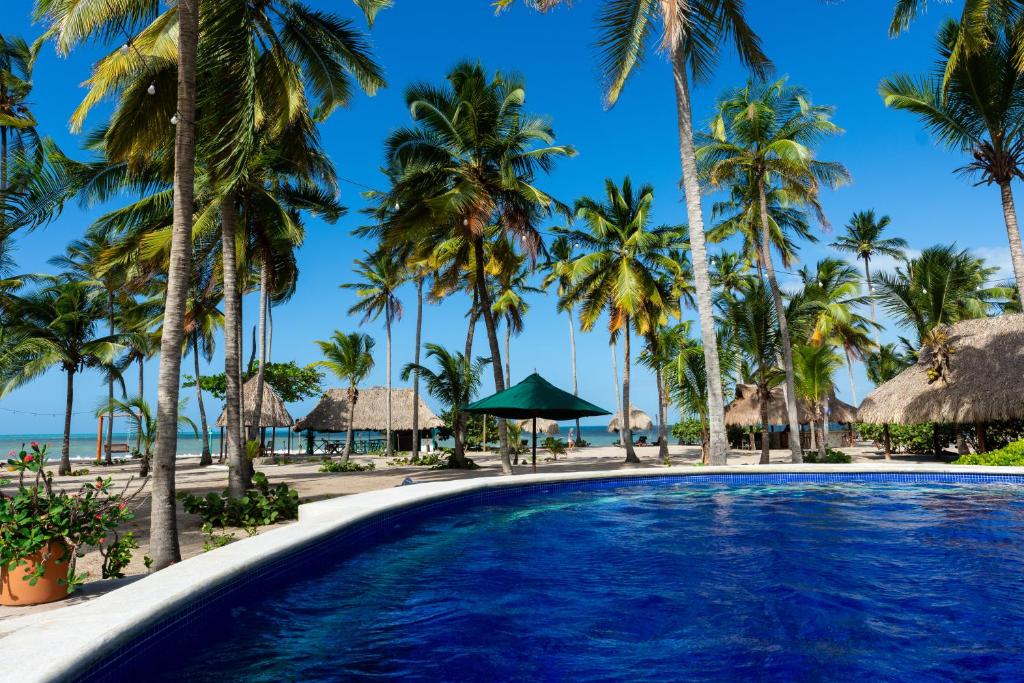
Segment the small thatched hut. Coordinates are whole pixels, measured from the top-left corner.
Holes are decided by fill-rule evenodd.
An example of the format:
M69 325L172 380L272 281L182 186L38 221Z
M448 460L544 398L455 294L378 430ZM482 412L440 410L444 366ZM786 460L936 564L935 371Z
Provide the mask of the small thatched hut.
M964 321L951 325L947 341L953 352L949 355L949 369L941 378L929 383L929 369L934 365L934 355L930 349L922 349L917 363L903 371L900 375L881 385L865 398L858 413L861 422L877 424L916 424L930 422L952 424L983 424L992 422L1024 419L1024 313Z
M348 390L337 388L328 390L309 414L295 422L295 430L313 433L343 433L349 430ZM387 387L359 388L351 428L353 432L365 431L385 432L387 425ZM399 450L412 450L413 389L409 388L392 388L392 431L395 436L395 447ZM444 422L432 412L421 397L419 403L419 425L422 438L429 430L444 426Z
M761 401L755 384L737 384L736 397L725 409L725 424L731 426L753 427L761 425ZM768 410L768 425L788 425L788 418L784 386L771 389ZM828 403L829 423L853 424L858 421L858 412L856 408L836 398L833 394ZM788 448L788 433L772 432L770 439L772 448ZM797 401L799 424L808 424L813 416L802 401ZM802 433L806 448L810 444L810 433ZM755 449L759 435L754 435L752 443Z
M631 431L650 431L654 425L650 415L632 405L630 407L630 427ZM616 413L608 424L607 431L611 433L620 431L622 427L622 415L621 410Z
M560 431L560 427L557 421L537 417L536 422L538 434L557 435ZM533 427L533 419L527 419L518 421L518 426L525 432L532 433Z

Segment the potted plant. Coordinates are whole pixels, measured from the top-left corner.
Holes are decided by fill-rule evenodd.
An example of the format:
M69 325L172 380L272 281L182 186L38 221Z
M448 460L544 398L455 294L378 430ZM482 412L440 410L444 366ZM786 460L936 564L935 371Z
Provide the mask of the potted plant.
M85 575L75 574L75 561L85 546L102 546L119 525L133 516L128 507L127 487L117 494L112 489L112 480L100 478L84 484L75 492L54 489L51 475L45 471L46 447L33 442L29 451L9 452L8 470L17 474L15 482L0 480L0 605L33 605L63 599L84 581ZM2 487L14 483L14 490L5 492Z

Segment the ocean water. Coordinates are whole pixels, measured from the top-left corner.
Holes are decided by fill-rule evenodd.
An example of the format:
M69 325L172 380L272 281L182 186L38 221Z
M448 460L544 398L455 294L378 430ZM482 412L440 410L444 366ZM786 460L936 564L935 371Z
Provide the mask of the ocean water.
M62 435L58 433L16 434L0 435L0 456L5 457L12 450L16 451L34 441L47 445L49 455L55 459L60 456ZM73 433L70 439L70 453L73 460L94 460L96 452L96 433ZM609 445L618 441L617 435L608 433L604 426L583 426L581 430L583 437L593 445ZM178 440L178 457L197 457L202 453L201 440L190 433L179 433ZM285 429L278 429L274 451L285 452L288 444L288 435ZM134 436L129 433L115 431L113 442L117 444L125 443L134 448ZM293 452L304 452L305 444L304 434L293 433L291 441ZM211 432L211 450L215 455L220 451L219 428ZM556 436L564 440L568 440L568 430L572 427L572 423L563 423L560 433ZM549 435L538 434L538 443ZM268 444L271 438L271 430L267 430ZM529 433L524 433L523 438L529 438ZM442 440L440 445L451 445ZM634 432L634 437L644 432ZM361 431L359 437L366 435Z
M167 641L155 640L107 680L187 681L453 681L898 681L1021 680L1024 655L1024 486L996 483L901 483L874 481L704 483L687 479L612 483L597 489L555 487L444 505L373 525L357 536L322 545L263 581L211 605Z

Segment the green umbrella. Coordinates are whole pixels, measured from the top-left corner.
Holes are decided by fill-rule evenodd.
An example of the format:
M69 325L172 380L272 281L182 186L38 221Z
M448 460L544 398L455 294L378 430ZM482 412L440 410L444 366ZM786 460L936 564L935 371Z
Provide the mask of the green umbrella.
M503 391L470 404L463 408L464 413L487 414L502 418L534 420L532 455L534 472L536 470L536 451L537 441L536 418L543 418L554 420L568 420L591 416L608 415L609 412L553 385L544 379L538 373L533 373L521 382Z

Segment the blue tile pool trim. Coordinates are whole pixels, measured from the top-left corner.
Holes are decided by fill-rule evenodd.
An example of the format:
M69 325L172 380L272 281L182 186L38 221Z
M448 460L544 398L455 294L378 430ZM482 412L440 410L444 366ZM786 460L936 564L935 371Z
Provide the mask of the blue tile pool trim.
M629 474L606 478L493 486L390 509L336 530L332 530L287 553L253 565L244 574L232 576L197 590L191 600L109 650L96 654L102 661L81 663L82 670L68 674L80 681L138 681L139 669L164 660L167 652L184 651L206 634L216 633L216 625L230 616L232 605L241 606L279 585L273 582L283 576L296 574L297 566L304 575L317 573L326 560L332 566L368 548L410 532L421 518L460 511L470 507L536 493L613 489L625 486L704 485L726 484L734 486L816 483L873 483L971 485L1024 485L1024 475L971 473L855 472L764 472L748 474Z

